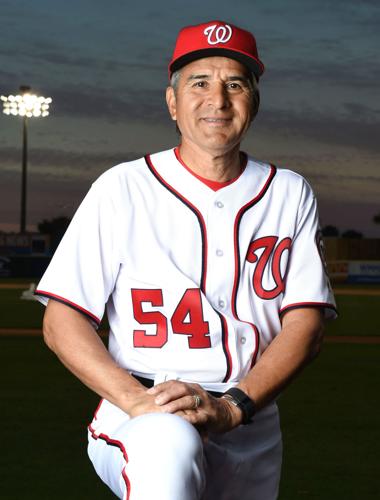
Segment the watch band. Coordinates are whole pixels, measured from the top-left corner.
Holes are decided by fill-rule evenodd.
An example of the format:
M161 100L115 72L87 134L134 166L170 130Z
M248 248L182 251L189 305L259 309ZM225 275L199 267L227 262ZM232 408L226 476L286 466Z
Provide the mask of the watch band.
M256 412L256 405L254 401L248 397L248 395L238 388L234 387L229 389L223 394L222 398L228 399L231 403L240 408L243 414L243 424L249 424Z

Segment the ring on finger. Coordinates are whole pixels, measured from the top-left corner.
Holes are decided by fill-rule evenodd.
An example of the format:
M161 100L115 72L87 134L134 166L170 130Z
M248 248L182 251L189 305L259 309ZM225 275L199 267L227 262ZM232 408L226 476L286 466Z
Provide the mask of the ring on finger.
M196 409L201 405L202 401L201 397L197 394L193 394L194 404L194 409Z

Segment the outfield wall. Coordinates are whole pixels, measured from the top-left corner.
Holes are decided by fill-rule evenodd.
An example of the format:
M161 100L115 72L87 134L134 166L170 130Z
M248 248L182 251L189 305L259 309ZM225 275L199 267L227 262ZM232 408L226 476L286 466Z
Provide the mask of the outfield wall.
M380 260L376 261L352 261L338 260L336 261L328 261L327 266L332 283L380 283Z
M328 262L339 261L380 261L380 239L376 238L363 238L359 239L349 238L323 237L326 259Z

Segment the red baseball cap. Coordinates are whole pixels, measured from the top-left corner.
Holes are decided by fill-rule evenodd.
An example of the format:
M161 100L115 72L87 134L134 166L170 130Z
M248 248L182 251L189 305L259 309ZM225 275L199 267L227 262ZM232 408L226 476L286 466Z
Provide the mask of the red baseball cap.
M216 20L197 25L184 27L179 33L171 61L169 65L169 78L176 71L187 64L195 60L206 57L215 56L229 57L238 61L250 69L255 75L258 80L264 71L264 64L259 60L255 37L249 32L231 24Z

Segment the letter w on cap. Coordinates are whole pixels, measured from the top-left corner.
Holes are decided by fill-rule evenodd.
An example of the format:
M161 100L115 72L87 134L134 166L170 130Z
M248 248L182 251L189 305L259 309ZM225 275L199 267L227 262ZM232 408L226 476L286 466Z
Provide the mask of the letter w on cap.
M219 43L227 43L230 39L232 35L232 29L227 23L226 25L217 27L217 25L212 25L208 27L204 30L204 33L207 37L208 43L211 45L215 45Z

